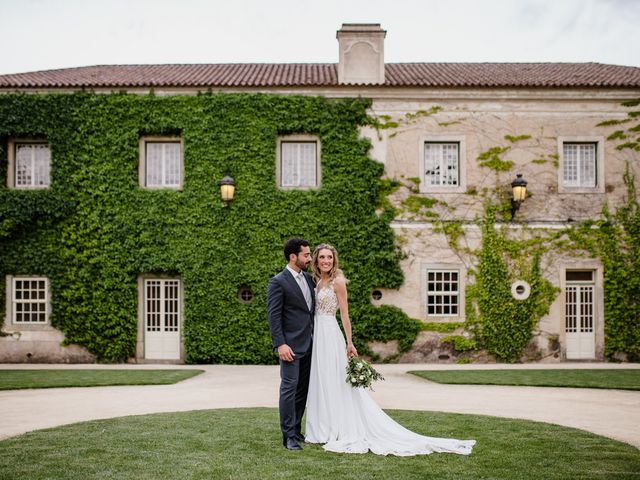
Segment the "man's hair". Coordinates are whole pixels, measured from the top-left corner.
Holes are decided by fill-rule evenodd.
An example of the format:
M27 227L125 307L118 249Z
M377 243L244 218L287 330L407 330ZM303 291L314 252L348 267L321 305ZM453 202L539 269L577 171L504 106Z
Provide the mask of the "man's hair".
M291 254L299 255L302 247L307 247L310 245L308 241L304 239L298 238L291 238L285 243L284 248L284 256L288 263Z

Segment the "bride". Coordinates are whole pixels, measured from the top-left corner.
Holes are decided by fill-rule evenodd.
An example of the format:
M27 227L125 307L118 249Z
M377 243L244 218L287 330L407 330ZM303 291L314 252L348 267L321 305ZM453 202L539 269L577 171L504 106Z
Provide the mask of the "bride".
M352 342L352 332L348 312L346 280L340 269L335 248L327 244L321 244L313 251L312 272L317 283L316 292L316 309L310 379L307 404L305 441L309 443L322 443L326 451L352 453L365 453L370 450L376 454L406 456L443 452L469 455L476 440L462 440L427 437L411 432L394 421L373 401L364 388L353 388L345 382L348 357L358 354ZM347 339L346 343L335 316L338 307Z

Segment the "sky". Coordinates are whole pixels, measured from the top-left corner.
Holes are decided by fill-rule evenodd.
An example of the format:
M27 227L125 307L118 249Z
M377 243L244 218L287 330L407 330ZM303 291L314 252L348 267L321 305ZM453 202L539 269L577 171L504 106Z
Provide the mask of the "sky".
M640 0L0 0L0 74L106 64L202 63L336 63L338 59L336 32L343 23L379 23L387 33L385 44L385 62L596 62L640 67Z

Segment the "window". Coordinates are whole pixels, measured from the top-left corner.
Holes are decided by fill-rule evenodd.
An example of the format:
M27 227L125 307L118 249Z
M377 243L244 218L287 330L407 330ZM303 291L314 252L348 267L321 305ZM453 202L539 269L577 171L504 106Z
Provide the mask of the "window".
M426 186L452 186L454 187L459 185L459 143L445 143L425 142L424 147L424 168L425 182Z
M182 187L183 168L182 149L182 144L180 139L172 138L146 138L141 139L140 180L141 185L148 188L174 188L178 189Z
M249 286L244 285L240 287L238 291L237 296L241 303L249 304L254 298L254 293Z
M179 332L180 307L180 281L176 279L147 279L145 282L145 298L146 328L147 332Z
M459 316L459 307L460 303L459 292L460 279L458 270L427 270L427 316Z
M48 323L48 280L44 277L13 277L10 282L11 294L11 313L12 323L28 325Z
M314 136L292 136L281 139L278 143L277 162L278 162L277 169L279 186L285 188L313 188L318 187L320 183L319 152L319 142Z
M563 184L567 187L596 187L596 150L597 144L593 143L564 143L563 148Z
M420 137L417 170L421 180L419 189L421 193L464 193L466 189L466 167L465 163L466 153L466 143L464 135L431 135Z
M48 188L50 184L50 178L51 158L50 149L47 143L34 141L9 141L9 163L8 186L23 189L29 189Z
M596 137L559 137L558 142L560 157L560 167L558 171L558 193L591 193L595 192L604 193L604 160L603 155L604 139Z

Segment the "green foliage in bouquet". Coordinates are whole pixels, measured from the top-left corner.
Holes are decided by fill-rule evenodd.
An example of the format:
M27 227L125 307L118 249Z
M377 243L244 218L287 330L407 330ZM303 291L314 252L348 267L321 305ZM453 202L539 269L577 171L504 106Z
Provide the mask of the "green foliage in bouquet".
M384 380L384 377L374 369L372 365L362 358L354 356L350 358L346 370L347 375L346 378L346 382L354 388L364 387L367 388L372 388L371 385L373 381Z

